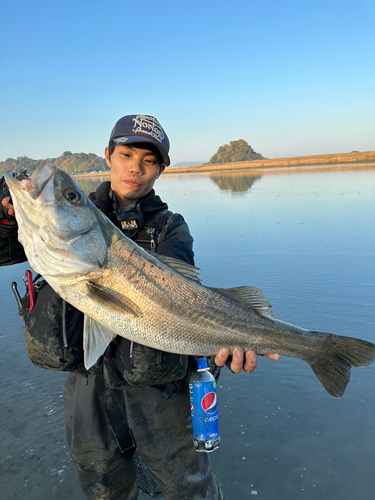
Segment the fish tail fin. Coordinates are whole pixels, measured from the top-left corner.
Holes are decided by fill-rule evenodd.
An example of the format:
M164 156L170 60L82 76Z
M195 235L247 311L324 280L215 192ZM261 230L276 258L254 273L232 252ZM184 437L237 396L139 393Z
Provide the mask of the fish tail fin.
M330 395L336 398L340 398L344 393L347 385L350 379L351 368L367 366L374 362L375 358L375 345L366 341L349 337L344 337L316 332L312 332L313 334L326 337L325 346L325 350L318 352L318 357L313 360L308 362L323 386Z

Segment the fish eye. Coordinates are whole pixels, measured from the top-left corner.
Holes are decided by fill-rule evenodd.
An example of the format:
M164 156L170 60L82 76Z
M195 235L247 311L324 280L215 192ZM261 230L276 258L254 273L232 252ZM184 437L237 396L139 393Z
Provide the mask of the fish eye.
M80 193L72 189L67 189L64 193L64 197L71 203L77 203L80 201L81 197Z

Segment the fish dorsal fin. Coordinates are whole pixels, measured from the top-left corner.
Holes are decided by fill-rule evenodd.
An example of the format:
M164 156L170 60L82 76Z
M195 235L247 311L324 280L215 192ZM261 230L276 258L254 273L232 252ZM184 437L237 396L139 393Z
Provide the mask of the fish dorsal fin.
M119 312L123 314L125 312L134 316L141 316L142 312L140 308L130 299L124 295L116 291L109 288L103 286L91 281L88 284L88 289L90 298L94 301L101 305L105 305L111 309L115 313Z
M275 319L270 308L272 307L263 291L255 287L243 286L228 289L218 288L212 289L230 297L238 302L243 306L254 310L263 316L271 319Z
M107 347L117 334L109 330L91 318L85 315L84 320L83 345L84 349L84 365L87 370L91 368L104 353Z
M200 278L198 277L198 273L200 270L198 267L194 266L175 258L163 256L158 254L152 253L153 256L166 265L186 278L196 282L200 284L201 282Z

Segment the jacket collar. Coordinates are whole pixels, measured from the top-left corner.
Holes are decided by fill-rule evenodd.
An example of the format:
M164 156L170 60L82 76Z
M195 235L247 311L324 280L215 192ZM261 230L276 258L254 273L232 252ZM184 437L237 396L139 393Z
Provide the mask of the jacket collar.
M105 215L108 215L115 212L113 200L114 193L112 191L110 181L105 181L99 186L95 192L90 193L89 198ZM153 188L148 194L143 197L137 202L137 206L143 214L151 214L163 210L168 209L168 205L162 201L160 197L156 195Z

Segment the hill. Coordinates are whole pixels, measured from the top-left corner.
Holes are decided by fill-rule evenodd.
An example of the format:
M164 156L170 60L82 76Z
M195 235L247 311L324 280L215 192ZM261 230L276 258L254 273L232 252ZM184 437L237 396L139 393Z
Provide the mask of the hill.
M266 159L260 154L255 152L249 144L245 140L241 139L235 141L231 141L229 145L227 144L220 147L215 155L213 155L209 161L209 164L217 164L237 162L252 161Z

